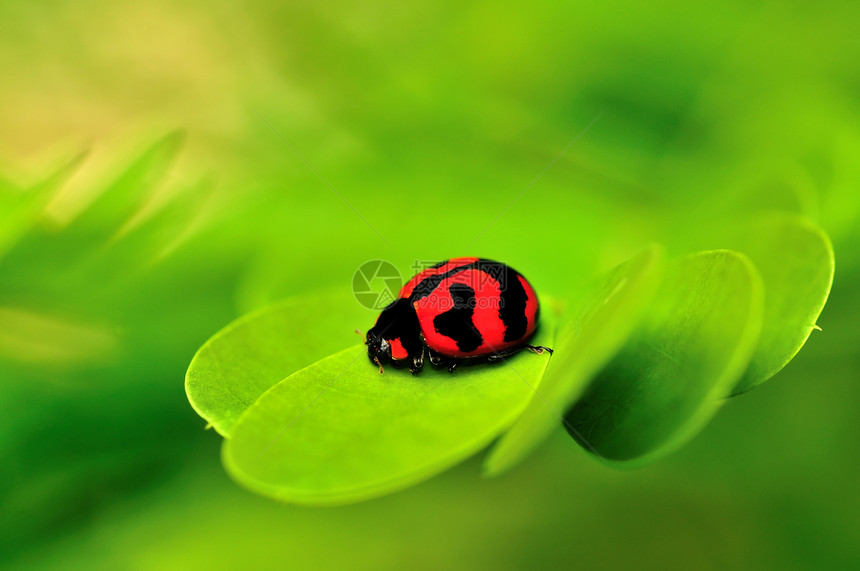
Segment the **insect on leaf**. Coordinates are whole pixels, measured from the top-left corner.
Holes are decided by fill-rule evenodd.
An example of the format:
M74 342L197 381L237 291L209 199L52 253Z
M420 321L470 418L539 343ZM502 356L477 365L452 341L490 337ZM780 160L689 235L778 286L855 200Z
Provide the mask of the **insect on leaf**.
M360 345L335 354L293 374L267 391L243 413L223 447L223 462L231 476L246 487L275 499L306 504L341 504L386 494L431 477L481 450L513 422L527 404L546 367L550 355L523 352L497 363L460 367L453 373L428 366L418 375L389 367L382 376L368 360L365 347ZM544 323L534 343L551 345L554 326L550 315Z

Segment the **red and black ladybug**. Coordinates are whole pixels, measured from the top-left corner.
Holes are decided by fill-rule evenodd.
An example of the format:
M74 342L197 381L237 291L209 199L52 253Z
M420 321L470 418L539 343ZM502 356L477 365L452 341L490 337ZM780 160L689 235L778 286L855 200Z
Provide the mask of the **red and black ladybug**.
M366 336L369 359L383 371L382 363L391 360L396 367L408 366L413 374L421 370L426 352L432 365L446 365L451 372L464 359L483 358L493 361L524 349L539 353L553 351L546 347L529 345L525 343L534 333L538 325L539 305L535 291L523 276L505 264L481 258L457 258L441 262L419 273L404 285L397 299L383 310Z

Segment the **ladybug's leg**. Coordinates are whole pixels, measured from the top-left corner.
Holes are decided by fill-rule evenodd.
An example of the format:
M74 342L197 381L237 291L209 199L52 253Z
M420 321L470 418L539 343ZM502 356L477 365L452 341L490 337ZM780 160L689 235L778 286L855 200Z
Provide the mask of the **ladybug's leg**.
M544 346L540 346L524 345L523 348L537 354L541 354L547 351L551 355L553 354L553 350L551 348Z
M516 347L498 352L490 355L486 358L490 362L494 362L502 360L507 357L511 356L523 350L528 350L537 354L541 354L545 352L554 353L551 348L543 346L521 345Z
M428 348L428 354L431 364L435 366L443 366L447 367L450 373L453 373L459 363L457 360L448 357Z
M442 365L444 360L443 356L431 349L428 349L428 355L430 363L435 366Z
M417 374L423 367L424 362L425 348L422 346L420 350L413 356L411 365L410 370L413 375Z

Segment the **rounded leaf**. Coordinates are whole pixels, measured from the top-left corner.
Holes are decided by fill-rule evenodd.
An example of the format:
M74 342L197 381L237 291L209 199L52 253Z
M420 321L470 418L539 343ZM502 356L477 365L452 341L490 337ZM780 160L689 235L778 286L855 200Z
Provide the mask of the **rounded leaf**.
M734 395L746 392L776 374L798 353L816 326L816 322L827 300L833 280L835 265L833 248L827 235L813 223L799 216L786 213L771 213L757 216L736 228L725 245L748 255L761 274L765 289L764 317L760 340L746 371L733 390Z
M622 349L609 364L591 383L583 396L566 415L565 428L581 445L603 460L644 462L674 449L689 439L714 413L743 373L754 351L761 327L763 307L763 290L758 272L743 254L724 250L707 252L683 258L670 265L666 276L642 322Z
M186 392L193 409L222 435L229 436L233 425L240 415L267 390L293 372L353 344L356 339L355 327L371 327L376 316L358 304L348 290L337 290L293 297L271 305L238 319L216 334L200 348L191 363L186 375Z
M232 477L247 488L276 499L305 504L335 504L352 502L385 494L424 480L483 449L514 421L528 403L551 356L523 352L492 364L482 363L460 367L453 373L426 365L419 375L388 367L382 375L368 359L365 346L359 345L328 357L287 377L253 403L233 427L231 438L224 442L223 461ZM546 314L534 343L551 345L553 325Z

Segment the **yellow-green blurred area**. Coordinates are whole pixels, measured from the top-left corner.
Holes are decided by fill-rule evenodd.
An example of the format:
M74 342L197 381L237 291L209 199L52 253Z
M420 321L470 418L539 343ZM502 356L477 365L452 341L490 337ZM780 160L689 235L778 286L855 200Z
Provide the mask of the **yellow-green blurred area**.
M860 257L860 50L857 2L579 3L226 2L97 1L0 2L0 322L0 563L16 568L198 569L227 568L520 568L524 567L851 568L860 563L860 446L857 435ZM830 233L838 261L833 291L815 332L797 358L771 381L728 403L698 438L665 460L637 471L617 472L591 459L561 431L517 469L496 480L481 480L476 459L419 486L367 503L320 510L281 505L245 492L230 481L218 462L221 439L193 413L183 391L183 374L197 347L232 318L284 296L325 287L350 287L353 271L366 260L387 259L407 273L412 261L475 255L503 260L519 270L541 291L559 298L655 240L682 254L732 216L773 209L802 213ZM369 327L376 315L369 311L365 323L344 323L345 332Z

